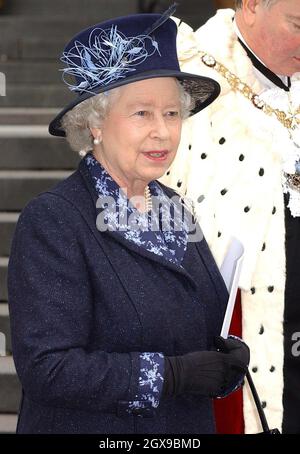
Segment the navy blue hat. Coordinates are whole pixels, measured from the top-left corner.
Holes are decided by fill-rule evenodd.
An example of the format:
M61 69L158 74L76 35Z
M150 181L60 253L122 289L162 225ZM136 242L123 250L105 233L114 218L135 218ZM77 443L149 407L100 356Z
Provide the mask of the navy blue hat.
M218 83L212 79L180 71L176 48L176 42L177 28L176 23L165 14L137 14L113 19L92 26L78 33L67 45L63 53L62 60L67 66L63 70L63 80L78 96L56 116L49 126L49 133L56 136L66 136L61 124L62 117L75 106L90 97L123 85L146 79L161 77L175 77L181 82L186 91L190 93L195 103L195 107L192 114L196 113L211 103L219 95L220 87Z

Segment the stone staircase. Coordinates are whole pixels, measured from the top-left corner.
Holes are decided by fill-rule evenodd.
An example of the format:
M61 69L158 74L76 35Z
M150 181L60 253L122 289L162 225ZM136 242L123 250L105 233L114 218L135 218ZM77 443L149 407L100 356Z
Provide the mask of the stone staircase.
M6 285L8 260L13 232L21 210L27 202L37 194L46 190L71 173L77 165L78 157L68 147L63 139L53 138L48 135L47 126L50 120L72 97L63 85L59 71L58 57L65 43L79 30L86 26L116 15L124 15L137 12L139 3L135 0L11 0L7 0L3 11L0 15L0 73L4 73L6 80L6 96L0 96L0 433L14 433L21 394L21 387L15 372L12 356L10 333L7 290ZM186 0L180 4L177 15L196 26L212 13L212 7L209 0ZM160 12L172 2L156 2ZM2 346L4 337L6 342L5 353Z

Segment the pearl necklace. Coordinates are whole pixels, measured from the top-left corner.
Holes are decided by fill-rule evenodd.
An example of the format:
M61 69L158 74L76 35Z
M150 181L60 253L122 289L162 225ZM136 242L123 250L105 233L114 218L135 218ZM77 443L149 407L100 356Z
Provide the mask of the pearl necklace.
M152 210L152 198L149 186L148 185L145 187L144 194L145 202L146 212L148 212Z

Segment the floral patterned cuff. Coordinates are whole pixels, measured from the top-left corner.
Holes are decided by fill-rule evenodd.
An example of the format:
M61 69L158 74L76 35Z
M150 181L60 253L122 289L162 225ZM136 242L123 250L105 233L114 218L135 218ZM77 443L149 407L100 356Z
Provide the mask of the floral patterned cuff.
M132 403L135 408L144 406L144 402L148 406L150 403L152 408L157 408L159 404L163 386L164 376L164 355L160 353L151 353L145 352L140 354L140 372L138 390L136 400Z

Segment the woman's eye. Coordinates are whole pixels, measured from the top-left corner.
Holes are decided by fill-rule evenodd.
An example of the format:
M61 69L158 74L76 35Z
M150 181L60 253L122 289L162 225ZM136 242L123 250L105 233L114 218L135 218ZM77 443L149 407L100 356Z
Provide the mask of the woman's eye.
M135 115L143 117L147 116L148 112L146 111L139 111L135 113Z
M170 111L166 114L170 117L177 117L179 116L179 112L177 111Z

